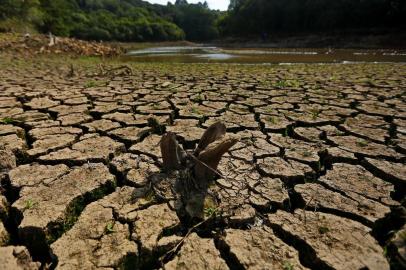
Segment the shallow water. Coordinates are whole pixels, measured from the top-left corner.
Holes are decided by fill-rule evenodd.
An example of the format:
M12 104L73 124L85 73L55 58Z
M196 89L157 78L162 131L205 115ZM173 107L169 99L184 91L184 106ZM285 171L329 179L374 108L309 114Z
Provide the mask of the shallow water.
M236 48L230 49L208 46L179 46L175 47L158 47L136 50L130 50L126 56L129 60L139 62L167 62L190 63L203 63L207 62L222 63L254 63L265 64L269 63L273 64L288 63L342 63L365 62L402 62L406 63L406 50L399 51L386 49L384 50L367 50L345 49L286 49L282 48L274 49L268 49L260 48L242 49Z

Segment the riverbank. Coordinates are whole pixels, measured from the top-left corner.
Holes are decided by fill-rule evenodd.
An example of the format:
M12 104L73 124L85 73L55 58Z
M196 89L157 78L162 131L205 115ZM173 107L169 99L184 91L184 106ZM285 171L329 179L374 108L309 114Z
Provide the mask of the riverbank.
M209 45L227 48L325 48L348 49L406 49L406 31L400 32L394 32L388 29L379 30L368 32L369 31L359 32L339 32L327 34L294 34L296 35L281 34L271 35L264 40L262 39L253 37L249 39L232 38L210 42Z

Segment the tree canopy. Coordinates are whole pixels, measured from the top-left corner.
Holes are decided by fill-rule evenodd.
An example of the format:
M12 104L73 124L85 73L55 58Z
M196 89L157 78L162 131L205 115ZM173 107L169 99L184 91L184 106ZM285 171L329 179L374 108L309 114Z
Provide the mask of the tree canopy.
M0 31L25 31L32 28L44 33L51 32L56 35L73 37L92 40L147 41L179 40L184 39L195 41L201 41L232 36L251 38L266 34L281 33L293 34L298 33L327 32L339 30L375 28L406 29L406 0L243 0L231 0L228 12L222 12L209 9L207 2L191 4L184 0L178 0L173 4L169 3L165 5L151 4L141 0L0 0Z

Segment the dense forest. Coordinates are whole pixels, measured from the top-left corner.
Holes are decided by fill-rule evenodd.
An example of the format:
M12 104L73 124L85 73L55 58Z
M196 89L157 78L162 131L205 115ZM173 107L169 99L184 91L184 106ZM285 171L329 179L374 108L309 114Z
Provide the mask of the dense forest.
M0 31L37 31L45 33L51 32L56 35L77 37L82 39L97 40L137 41L189 40L201 41L227 37L262 38L272 34L285 33L289 34L302 33L320 33L341 30L352 30L381 28L386 29L406 29L406 0L231 0L229 10L225 12L210 10L206 2L195 4L190 4L185 0L178 0L173 4L169 3L165 6L150 3L140 0L0 0Z

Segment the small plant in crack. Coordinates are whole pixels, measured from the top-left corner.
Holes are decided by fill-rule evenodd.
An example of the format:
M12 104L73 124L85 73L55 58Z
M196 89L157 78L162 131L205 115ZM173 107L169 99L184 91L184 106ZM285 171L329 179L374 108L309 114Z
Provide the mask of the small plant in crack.
M284 261L283 264L283 270L293 270L294 268L294 267L291 262L287 261Z
M289 129L285 128L283 136L286 137L290 136L288 134L288 130Z
M339 130L337 130L334 132L336 136L344 136L345 134L346 133Z
M148 125L152 128L152 132L156 134L163 134L165 130L165 126L160 124L158 120L154 117L152 117L148 119Z
M389 247L385 246L383 248L383 255L386 257L388 257L388 248Z
M18 122L14 119L9 117L4 117L6 118L0 119L0 123L5 124L12 124L16 122Z
M312 109L310 112L313 120L316 120L319 116L321 111L318 109Z
M84 87L87 88L91 88L97 86L97 83L94 81L89 81L85 83Z
M38 202L33 201L32 199L28 199L25 204L25 209L32 209L38 205Z
M266 107L266 109L265 109L267 113L272 113L274 109L271 107Z
M365 147L368 146L368 142L365 140L359 139L361 140L359 140L356 142L357 146L361 147Z
M153 191L152 190L148 192L147 192L144 197L143 197L146 202L153 202L151 201L155 200L155 195Z
M312 152L311 152L307 150L306 150L302 152L302 156L305 157L311 157L312 156Z
M217 213L217 209L216 209L212 207L209 207L204 209L204 213L205 217L209 217L216 216Z
M159 110L160 109L160 105L158 103L154 103L153 102L152 107L154 110Z
M195 98L195 101L200 102L204 100L203 96L199 93Z
M190 109L190 112L194 113L192 114L196 114L200 115L201 114L198 108L194 106L193 105Z
M328 228L323 226L319 226L321 227L318 227L318 230L320 234L325 234L329 232L331 230Z
M284 88L288 86L288 84L286 80L281 80L277 81L274 85L274 87L282 89L280 88Z
M276 118L273 116L269 116L268 119L269 122L273 124L277 124L278 121L277 118Z
M402 240L406 243L406 231L402 231L402 233L401 231L399 235Z
M115 224L115 223L116 222L113 221L109 222L106 224L105 231L106 234L111 234L115 232L116 232L114 228Z
M317 170L320 171L321 171L322 167L322 165L320 161L320 159L317 163Z

